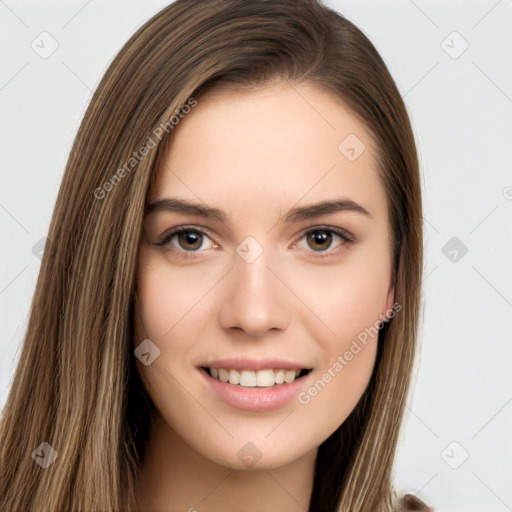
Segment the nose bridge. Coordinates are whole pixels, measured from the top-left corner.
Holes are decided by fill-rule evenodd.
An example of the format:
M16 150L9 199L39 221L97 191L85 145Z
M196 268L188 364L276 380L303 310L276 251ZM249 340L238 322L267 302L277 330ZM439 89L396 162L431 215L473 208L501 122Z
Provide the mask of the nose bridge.
M229 289L221 308L221 324L226 328L239 328L251 335L261 335L271 329L285 329L289 322L290 313L286 305L286 299L282 284L270 269L273 259L272 248L266 250L253 237L248 237L238 245L234 259L234 268L230 274Z

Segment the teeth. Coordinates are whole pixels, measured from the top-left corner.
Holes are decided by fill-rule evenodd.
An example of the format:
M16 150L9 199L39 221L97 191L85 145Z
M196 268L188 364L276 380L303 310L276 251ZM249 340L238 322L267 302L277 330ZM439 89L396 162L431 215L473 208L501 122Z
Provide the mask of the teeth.
M294 370L289 370L285 372L284 376L284 380L286 383L290 383L294 381L297 374L296 373Z
M285 370L277 370L279 371L275 372L275 383L277 384L281 384L284 382Z
M240 383L241 378L241 374L236 370L232 370L230 371L229 372L229 383L233 384L235 385Z
M247 370L243 370L239 371L235 369L214 368L210 368L210 375L215 378L223 382L244 387L271 387L285 383L292 383L300 373L300 370L270 369L266 369L257 371Z
M246 387L255 387L257 383L257 381L256 372L252 371L245 371L245 370L240 373L240 385ZM230 374L233 371L237 371L235 370L230 370Z
M223 369L219 369L218 372L218 379L223 382L228 382L229 378L229 373L227 370Z
M259 387L264 387L273 386L275 382L274 374L274 370L269 369L267 370L258 371L256 375L256 385ZM294 374L295 376L295 371Z

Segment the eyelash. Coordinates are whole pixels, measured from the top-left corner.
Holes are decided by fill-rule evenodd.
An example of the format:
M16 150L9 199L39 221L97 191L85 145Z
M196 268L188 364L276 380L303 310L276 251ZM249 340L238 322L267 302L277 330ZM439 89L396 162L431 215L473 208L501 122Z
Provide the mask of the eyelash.
M162 234L158 241L154 245L159 246L163 246L169 243L174 236L183 233L187 233L191 232L195 233L199 233L208 237L212 238L209 232L200 228L189 226L179 226L181 227L174 228ZM320 231L337 235L343 241L342 245L350 244L354 242L354 239L343 230L332 226L316 226L318 227L311 228L303 233L299 240L301 240L305 236L316 231ZM168 249L177 255L184 258L198 258L198 253L203 252L199 250L192 251L177 250L173 248ZM321 253L314 251L307 251L311 252L313 257L320 259L331 257L333 256L332 251L330 252L325 251Z

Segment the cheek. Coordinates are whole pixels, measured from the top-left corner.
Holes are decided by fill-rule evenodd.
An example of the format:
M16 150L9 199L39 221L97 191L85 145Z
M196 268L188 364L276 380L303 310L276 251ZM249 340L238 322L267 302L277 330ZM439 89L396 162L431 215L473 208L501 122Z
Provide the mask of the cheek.
M390 283L390 276L387 258L379 260L363 253L359 253L344 264L337 266L326 266L322 269L316 269L309 271L308 278L301 281L300 288L304 303L317 314L318 319L322 320L323 327L316 322L317 329L311 336L320 341L328 352L343 349L343 345L377 323L380 319L379 315L386 311L386 300Z
M326 423L326 431L339 425L354 408L367 386L374 366L378 345L380 314L385 312L385 301L390 283L389 262L388 258L375 258L373 251L360 252L352 258L347 258L344 265L325 267L322 273L318 272L301 283L304 296L308 298L308 305L318 316L307 323L310 335L320 350L321 358L319 366L312 381L299 400L309 414L323 416ZM323 322L319 325L318 317Z
M179 382L189 377L189 364L197 348L197 340L206 337L215 305L211 298L211 291L220 278L215 272L198 272L194 266L179 268L166 261L155 261L157 258L147 258L147 263L140 264L137 282L137 297L136 326L134 338L134 348L145 339L151 340L160 350L158 357L148 366L138 364L139 372L154 401L160 405L167 403L169 395L173 397L172 401L179 404L181 408L185 407L190 397L182 394L183 389Z
M377 262L372 265L362 257L358 263L350 266L337 268L330 275L326 274L307 289L312 304L316 304L316 310L323 323L325 328L319 328L318 319L309 323L310 335L320 349L321 361L306 389L297 398L303 409L303 418L322 418L315 428L320 428L326 436L333 432L348 416L360 399L368 384L374 367L378 345L380 314L384 312L385 300L389 284L386 264Z
M197 312L208 302L204 300L215 280L190 268L185 271L164 263L145 268L139 273L138 284L138 298L139 314L137 319L142 325L142 336L165 343L169 339L177 339L176 333L187 323L191 316L197 316Z
M369 382L374 364L377 346L377 339L375 343L365 346L357 341L353 344L349 344L348 350L340 350L338 354L335 354L323 368L319 368L304 390L297 396L300 414L296 416L305 424L309 424L312 432L324 440L346 420L361 398Z
M194 408L194 401L190 401L190 395L180 383L188 376L184 367L190 360L194 347L194 342L202 329L200 322L208 316L204 309L209 301L203 299L211 286L210 279L192 278L192 271L188 272L165 263L152 261L150 266L140 266L137 283L137 303L136 326L134 343L135 347L145 339L150 339L160 350L158 357L149 365L137 364L140 376L148 393L159 410L168 414L167 418L169 425L176 425L179 421L176 416L183 413L191 418L198 412Z

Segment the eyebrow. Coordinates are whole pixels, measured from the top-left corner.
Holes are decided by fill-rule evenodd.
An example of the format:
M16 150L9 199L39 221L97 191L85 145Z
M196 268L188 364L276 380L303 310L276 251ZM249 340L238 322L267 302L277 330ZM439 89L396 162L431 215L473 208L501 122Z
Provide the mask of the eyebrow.
M311 205L293 208L287 214L284 220L287 223L300 221L343 211L355 212L371 218L373 217L364 207L354 201L349 199L342 198L319 202ZM175 197L170 197L158 200L148 205L145 212L145 216L158 211L167 211L199 216L204 218L217 220L224 223L228 222L228 216L223 210L187 200Z

